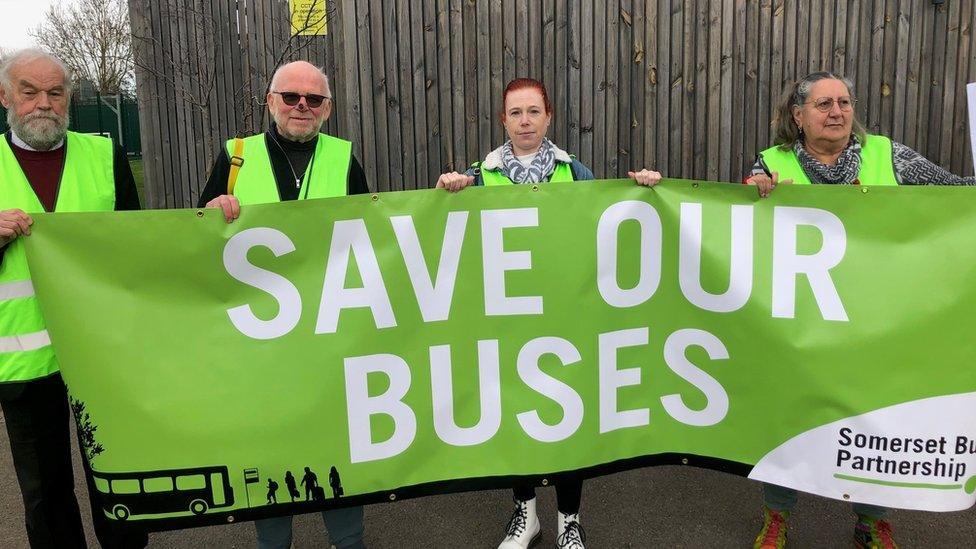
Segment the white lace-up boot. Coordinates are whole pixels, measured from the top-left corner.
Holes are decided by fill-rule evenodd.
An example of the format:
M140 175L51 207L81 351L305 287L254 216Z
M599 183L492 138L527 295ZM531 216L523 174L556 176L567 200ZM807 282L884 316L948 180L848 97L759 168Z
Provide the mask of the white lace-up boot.
M585 549L585 534L579 522L579 513L571 514L565 514L559 511L558 516L558 525L556 543L557 549Z
M539 540L541 528L536 511L536 498L525 501L515 499L515 508L506 529L506 537L497 549L527 549Z

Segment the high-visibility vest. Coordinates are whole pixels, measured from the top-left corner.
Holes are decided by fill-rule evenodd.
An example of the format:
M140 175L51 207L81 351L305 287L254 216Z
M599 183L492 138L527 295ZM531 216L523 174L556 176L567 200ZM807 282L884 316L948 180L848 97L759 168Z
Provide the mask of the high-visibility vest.
M0 383L28 381L45 377L57 372L59 368L34 291L27 263L22 236L7 245L0 267ZM68 132L66 136L66 153L55 205L55 212L110 211L115 209L115 192L112 141L107 138ZM0 137L0 210L18 208L30 214L44 212L44 208L27 179L6 139Z
M898 185L894 172L891 140L886 137L877 135L868 135L860 150L861 159L860 168L857 178L858 182L863 185ZM778 145L762 151L761 156L770 172L777 172L779 181L792 179L793 184L810 184L811 182L803 170L795 153L792 149L783 151Z
M352 155L352 142L319 133L315 150L303 177L299 192L299 199L337 197L347 195L348 177ZM241 204L273 203L281 200L268 152L265 133L244 138L243 164L240 166L233 192ZM226 146L229 156L233 156L234 139L227 141Z
M507 177L499 170L489 170L481 169L482 182L485 186L508 185L515 183ZM570 182L574 181L570 163L557 162L554 171L548 182ZM481 163L479 162L472 165L474 167L480 169Z

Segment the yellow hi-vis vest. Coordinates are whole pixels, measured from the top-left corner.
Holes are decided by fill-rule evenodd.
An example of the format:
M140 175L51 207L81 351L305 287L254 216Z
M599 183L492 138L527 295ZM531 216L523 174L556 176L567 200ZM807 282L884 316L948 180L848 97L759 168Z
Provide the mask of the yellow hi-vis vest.
M299 199L308 199L347 196L348 178L352 155L352 142L319 133L316 148L305 172L298 195ZM244 138L243 164L241 165L233 192L241 204L275 203L281 200L271 163L266 142L265 133ZM234 139L226 141L227 156L233 156Z
M877 135L867 135L861 149L861 163L857 179L861 185L898 185L894 172L891 140L886 137ZM778 181L792 179L793 184L811 184L810 180L804 172L793 150L781 150L777 145L761 152L761 156L770 172L778 172Z
M9 243L0 265L0 383L28 381L48 376L56 372L59 368L34 291L26 259L22 236ZM68 132L66 136L66 154L55 206L55 212L112 211L115 207L115 194L112 141L107 138ZM29 214L44 212L44 208L29 183L6 139L0 137L0 210L19 208Z
M487 170L481 169L481 175L484 186L509 185L515 184L499 170ZM569 163L557 162L554 170L548 182L573 182L574 180L571 168ZM480 169L481 162L473 164L473 167Z

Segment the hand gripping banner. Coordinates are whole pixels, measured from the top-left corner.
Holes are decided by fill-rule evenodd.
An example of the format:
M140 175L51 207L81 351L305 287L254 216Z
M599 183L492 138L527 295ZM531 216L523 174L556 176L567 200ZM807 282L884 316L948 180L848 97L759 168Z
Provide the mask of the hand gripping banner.
M574 470L590 476L648 465L680 463L723 470L839 499L933 511L964 510L976 502L976 207L971 188L779 187L768 200L740 185L670 180L651 190L621 181L468 189L457 194L428 190L245 207L239 220L228 224L217 209L38 215L28 245L31 273L67 383L91 471L93 505L118 522L150 530L194 526L455 491L511 486L517 479L545 485Z

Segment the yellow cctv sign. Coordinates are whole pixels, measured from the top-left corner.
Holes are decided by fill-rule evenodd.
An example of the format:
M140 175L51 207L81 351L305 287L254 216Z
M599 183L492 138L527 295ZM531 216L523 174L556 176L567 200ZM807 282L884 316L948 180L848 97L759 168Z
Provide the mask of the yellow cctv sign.
M291 0L290 4L291 14L291 35L327 35L327 17L326 0Z

